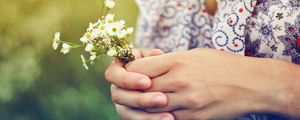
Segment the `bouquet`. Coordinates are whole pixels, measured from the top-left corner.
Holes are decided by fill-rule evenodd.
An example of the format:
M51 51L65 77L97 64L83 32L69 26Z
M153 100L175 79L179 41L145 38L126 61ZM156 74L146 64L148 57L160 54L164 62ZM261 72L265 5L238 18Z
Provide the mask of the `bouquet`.
M132 53L133 46L131 41L128 37L133 34L134 30L132 27L126 27L124 20L115 20L115 15L108 12L115 6L115 2L112 0L98 0L98 2L102 8L101 18L95 23L90 23L88 28L86 32L80 39L82 44L78 44L65 41L60 39L60 32L55 33L52 46L56 51L60 45L62 46L61 53L65 54L69 53L71 49L82 48L90 55L88 60L82 53L81 57L83 65L86 69L90 69L87 64L91 65L95 63L96 59L101 55L105 54L109 56L114 57L124 63L128 63L136 59Z

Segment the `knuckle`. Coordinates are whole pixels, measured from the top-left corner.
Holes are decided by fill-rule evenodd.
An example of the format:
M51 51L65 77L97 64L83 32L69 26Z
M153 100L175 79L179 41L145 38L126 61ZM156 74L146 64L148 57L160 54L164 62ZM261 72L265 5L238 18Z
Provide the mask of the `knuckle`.
M177 86L175 87L181 89L188 88L190 86L189 82L182 80L176 80L176 83L175 81L174 86Z
M181 58L178 58L174 57L173 59L173 63L172 61L170 65L172 66L181 67L186 65L186 60Z
M119 99L118 95L112 94L112 101L115 103L120 103L120 99Z
M197 94L192 94L186 97L188 98L186 100L188 104L189 102L189 104L194 106L190 106L193 107L197 107L195 105L199 106L203 105L202 104L199 99L196 98L199 98Z
M111 97L113 102L116 103L120 103L120 99L118 94L116 88L112 87L111 90Z
M121 119L124 120L129 120L129 118L126 114L126 112L125 108L117 107L116 110L117 108L117 112Z
M146 103L147 103L145 97L140 97L137 99L137 103L138 107L146 107L147 106Z
M139 59L136 60L131 62L127 64L126 63L125 69L130 72L134 72L137 71L137 68L134 66L138 63Z
M113 71L110 67L106 69L104 73L105 79L105 80L109 81L110 79L110 77L113 73Z

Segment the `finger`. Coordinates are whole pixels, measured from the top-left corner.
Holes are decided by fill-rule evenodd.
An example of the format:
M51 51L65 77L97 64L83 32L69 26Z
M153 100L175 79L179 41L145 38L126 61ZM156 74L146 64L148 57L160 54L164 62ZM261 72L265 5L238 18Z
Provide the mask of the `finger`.
M142 49L140 50L141 52L142 57L156 56L164 54L164 51L163 51L159 49Z
M134 55L137 59L151 56L155 56L164 54L164 52L162 50L158 49L134 49L133 52Z
M171 68L172 66L175 62L172 56L173 55L167 54L164 55L148 57L140 59L134 60L136 61L131 62L125 66L126 70L130 72L134 72L143 74L149 76L150 78L158 76L168 72Z
M139 49L133 49L133 51L132 52L136 59L142 58L141 50Z
M173 92L184 89L185 88L189 86L189 85L188 81L185 80L180 77L176 76L178 74L173 71L172 70L165 74L151 79L152 83L150 88L143 91L150 92L155 92L159 91L167 93Z
M126 106L136 108L143 108L158 107L162 107L167 105L167 99L166 95L160 92L151 92L143 93L139 91L132 91L116 87L117 86L112 85L111 90L112 95L112 99L115 103Z
M150 78L144 75L136 73L126 71L123 67L123 65L122 63L118 61L114 61L106 70L105 73L105 77L107 81L119 87L129 89L146 89L150 87L151 86L151 82Z
M150 113L139 110L134 109L119 105L116 104L116 108L118 113L122 120L175 120L172 114L167 112L161 113Z
M191 104L186 102L188 101L183 97L178 97L179 95L175 93L165 93L168 99L168 103L167 106L163 107L149 108L145 108L146 111L149 112L153 113L162 112L172 111L185 108L186 104Z

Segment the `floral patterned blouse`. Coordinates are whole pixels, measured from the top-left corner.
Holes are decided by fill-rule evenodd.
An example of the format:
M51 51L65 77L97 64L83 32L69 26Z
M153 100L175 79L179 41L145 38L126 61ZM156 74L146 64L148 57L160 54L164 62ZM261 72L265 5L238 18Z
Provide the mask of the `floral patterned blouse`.
M137 45L142 48L158 48L168 52L187 50L195 48L211 48L226 51L245 56L268 58L272 58L291 62L296 64L300 64L300 0L217 0L218 6L218 10L214 16L209 15L206 8L204 0L136 0L136 1L140 8L140 14L136 39ZM255 113L236 119L241 120L279 120L284 119L278 117L266 114L256 114Z

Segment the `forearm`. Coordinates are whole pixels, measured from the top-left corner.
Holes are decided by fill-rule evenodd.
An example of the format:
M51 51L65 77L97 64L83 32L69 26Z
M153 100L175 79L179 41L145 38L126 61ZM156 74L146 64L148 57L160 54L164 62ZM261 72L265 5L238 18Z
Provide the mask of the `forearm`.
M290 64L291 71L289 76L287 76L288 80L294 81L292 83L294 84L293 88L290 94L291 98L291 100L287 102L289 103L288 105L288 109L289 109L286 114L287 114L294 118L300 119L300 66L298 65L294 65ZM283 113L286 111L282 111Z
M265 69L270 73L268 73L269 77L269 81L279 82L276 84L271 83L270 85L274 85L276 87L270 86L265 86L273 89L270 90L274 90L269 99L264 103L268 103L268 108L265 108L267 112L271 112L286 115L292 118L293 119L300 119L300 66L292 63L276 60L268 59L264 59L266 60L263 60L268 68Z

